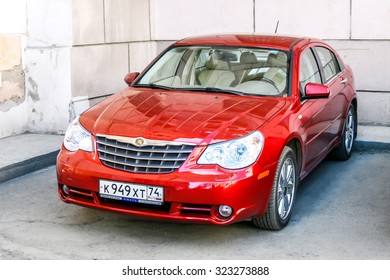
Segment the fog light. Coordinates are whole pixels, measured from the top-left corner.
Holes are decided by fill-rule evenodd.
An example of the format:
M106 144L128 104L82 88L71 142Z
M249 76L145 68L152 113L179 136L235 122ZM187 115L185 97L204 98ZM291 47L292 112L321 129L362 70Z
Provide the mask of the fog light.
M68 195L69 195L69 191L70 191L68 186L64 185L63 185L62 189L65 194Z
M220 205L218 209L218 211L221 216L225 218L227 218L232 215L233 211L232 207L231 207L227 205Z

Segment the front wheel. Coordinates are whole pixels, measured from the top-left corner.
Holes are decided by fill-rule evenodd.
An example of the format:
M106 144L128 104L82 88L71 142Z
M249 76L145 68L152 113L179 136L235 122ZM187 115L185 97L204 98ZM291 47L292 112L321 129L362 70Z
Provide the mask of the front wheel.
M286 226L290 219L293 205L298 184L298 167L295 152L289 147L285 147L282 152L278 164L266 212L263 216L255 217L252 220L255 226L261 228L271 230L280 230Z

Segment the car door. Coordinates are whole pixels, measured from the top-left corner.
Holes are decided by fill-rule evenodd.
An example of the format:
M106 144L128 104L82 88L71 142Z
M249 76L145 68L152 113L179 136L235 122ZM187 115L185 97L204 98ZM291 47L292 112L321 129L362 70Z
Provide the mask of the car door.
M348 102L344 93L349 77L343 74L342 67L339 63L334 53L328 48L321 46L316 46L314 49L320 68L324 83L330 88L330 93L327 104L326 113L329 117L328 119L330 123L329 129L327 131L329 140L329 145L332 145L336 141L343 123L343 112L345 112L345 107Z
M300 85L302 100L300 113L301 123L301 134L303 137L305 149L303 160L303 172L307 173L322 160L333 146L338 137L343 118L342 114L346 101L345 95L343 93L346 81L342 74L341 68L333 52L324 46L313 46L304 51L301 55L300 62ZM307 100L304 96L305 86L308 82L324 84L328 86L330 90L330 95L326 98L320 98Z
M315 52L311 47L302 52L300 59L299 72L299 83L301 94L301 106L298 118L300 122L300 132L303 142L305 152L302 159L303 167L302 171L307 174L315 165L320 156L324 153L329 141L329 137L326 132L329 130L329 123L330 119L326 109L329 100L324 98L314 99L304 99L305 87L307 83L313 83L322 84L323 82L321 75L320 66L317 61Z

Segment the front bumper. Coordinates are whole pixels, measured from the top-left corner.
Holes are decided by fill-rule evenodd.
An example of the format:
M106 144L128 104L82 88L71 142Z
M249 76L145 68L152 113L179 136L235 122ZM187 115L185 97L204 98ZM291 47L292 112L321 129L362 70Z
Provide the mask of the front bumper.
M97 154L80 151L72 153L63 148L57 158L58 191L61 200L68 203L142 217L163 220L220 224L228 224L264 214L267 207L277 162L265 167L255 164L247 168L234 171L224 169L217 166L202 166L186 163L176 171L168 174L149 174L133 173L119 170L103 165L98 158ZM160 206L126 202L102 198L99 194L99 179L109 180L164 187L164 203ZM218 212L219 205L228 205L234 209L231 216L227 218L222 217ZM68 188L65 193L64 185Z

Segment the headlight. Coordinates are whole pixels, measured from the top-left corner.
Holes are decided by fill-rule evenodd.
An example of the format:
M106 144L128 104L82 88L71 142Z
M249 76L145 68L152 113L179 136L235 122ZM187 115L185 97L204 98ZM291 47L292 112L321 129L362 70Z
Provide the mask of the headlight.
M92 139L91 135L88 131L83 128L79 122L79 117L77 117L69 126L66 132L64 141L64 145L66 149L72 152L74 152L78 150L79 149L90 152L92 151Z
M264 143L264 136L259 132L257 131L242 138L232 140L220 143L209 145L198 160L198 164L216 164L224 168L229 169L238 169L246 167L252 164L256 161L260 154L262 150Z

